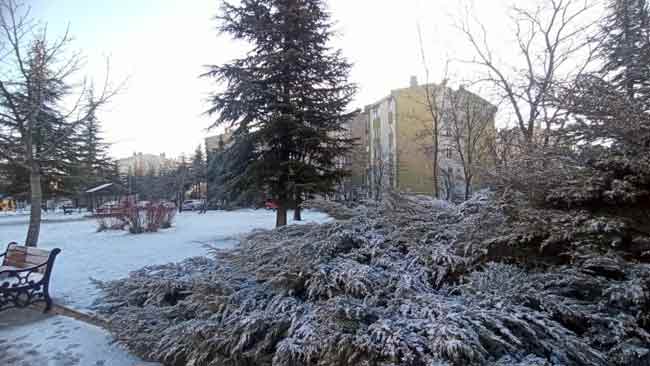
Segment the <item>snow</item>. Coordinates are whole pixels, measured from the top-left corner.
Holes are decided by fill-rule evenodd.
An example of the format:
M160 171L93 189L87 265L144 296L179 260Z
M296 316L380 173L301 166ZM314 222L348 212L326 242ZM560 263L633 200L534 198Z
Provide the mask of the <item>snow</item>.
M56 212L44 213L39 247L49 249L57 247L63 249L55 263L50 288L55 302L86 312L92 312L90 307L99 294L91 279L110 280L125 277L131 272L146 266L180 261L186 258L205 255L207 251L206 245L222 248L231 248L237 241L236 236L256 229L269 229L275 225L275 212L263 210L241 210L231 212L217 211L200 214L193 212L185 212L176 216L174 227L157 233L134 235L119 231L97 233L97 222L81 214L65 215ZM115 343L111 335L105 330L67 317L42 315L28 309L0 312L0 365L58 365L81 366L90 365L133 366L146 364L141 359L130 354ZM26 234L29 215L24 213L0 214L0 246L13 241L21 242ZM331 219L325 214L305 209L302 222L325 222Z
M127 351L113 343L112 337L105 330L62 316L51 316L43 315L32 310L19 309L2 314L1 319L11 319L11 321L0 321L0 365L29 365L106 366L112 365L121 366L136 366L144 365L143 361L136 357L131 355Z
M75 212L64 216L63 211L54 211L50 210L50 211L42 213L42 222L56 222L80 220L87 219L88 212ZM17 225L26 225L29 219L30 211L28 210L21 210L19 211L0 212L0 226L12 224ZM23 236L26 235L26 230Z
M51 293L56 302L87 313L100 292L91 280L110 280L125 277L132 271L148 265L163 264L179 261L189 257L205 255L207 251L206 245L222 248L232 247L236 243L235 236L259 228L272 228L275 223L275 212L264 210L240 210L231 212L221 211L211 211L205 214L199 214L195 212L185 212L176 216L174 227L157 233L134 235L122 231L96 232L97 224L95 220L82 217L78 214L65 216L59 213L46 214L41 230L39 247L49 249L57 247L63 250L57 258L52 276ZM0 245L13 241L22 242L26 234L28 216L20 215L0 216ZM303 214L303 222L324 222L330 219L323 213L306 210Z

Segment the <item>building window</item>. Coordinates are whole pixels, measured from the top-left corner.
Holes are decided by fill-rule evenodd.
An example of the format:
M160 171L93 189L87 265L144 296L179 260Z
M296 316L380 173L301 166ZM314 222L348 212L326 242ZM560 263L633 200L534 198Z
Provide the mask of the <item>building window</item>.
M451 159L453 155L453 152L451 147L447 147L445 150L445 154L446 158Z

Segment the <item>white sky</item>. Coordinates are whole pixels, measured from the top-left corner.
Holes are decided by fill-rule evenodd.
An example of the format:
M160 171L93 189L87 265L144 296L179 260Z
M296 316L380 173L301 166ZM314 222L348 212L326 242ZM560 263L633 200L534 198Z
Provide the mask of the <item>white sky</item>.
M106 1L68 0L31 0L34 15L47 22L51 33L61 32L69 24L75 39L74 47L82 50L87 59L86 74L100 83L104 80L105 56L110 56L111 78L115 83L127 80L126 87L100 115L106 139L113 144L112 153L117 158L127 156L134 152L165 153L169 156L191 153L207 136L220 131L206 132L211 120L201 114L208 106L205 101L207 93L217 87L209 81L198 79L206 64L221 64L241 55L242 45L235 44L226 36L219 36L215 30L216 22L211 18L217 13L219 0L116 0ZM461 0L330 0L330 9L341 36L334 42L355 65L350 79L359 85L360 91L351 109L362 107L385 96L393 89L407 86L411 75L417 75L421 83L426 80L417 35L417 23L421 24L431 82L441 81L446 59L468 59L472 54L469 45L453 26L459 14ZM532 0L475 0L475 12L487 29L498 55L505 59L511 57L513 33L508 20L507 5L516 2L520 6L540 2ZM475 78L475 72L465 64L451 63L450 73L455 80Z

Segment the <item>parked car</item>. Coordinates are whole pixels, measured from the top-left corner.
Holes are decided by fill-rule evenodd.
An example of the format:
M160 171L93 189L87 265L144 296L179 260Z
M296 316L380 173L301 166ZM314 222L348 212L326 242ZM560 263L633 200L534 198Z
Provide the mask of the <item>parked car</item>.
M193 200L187 200L183 202L182 206L182 210L192 211L201 209L201 208L204 204L204 200L195 199L191 199Z
M164 207L170 209L174 209L176 208L176 204L174 202L165 200L160 202Z

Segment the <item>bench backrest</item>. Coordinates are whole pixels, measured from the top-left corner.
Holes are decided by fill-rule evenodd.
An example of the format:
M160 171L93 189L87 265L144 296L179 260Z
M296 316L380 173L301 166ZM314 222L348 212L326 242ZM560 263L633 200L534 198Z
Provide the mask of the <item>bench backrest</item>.
M20 246L16 244L10 244L7 248L7 253L4 260L3 265L21 268L25 268L47 263L51 252L47 250L24 246ZM39 269L39 272L45 272L48 266L44 266Z

